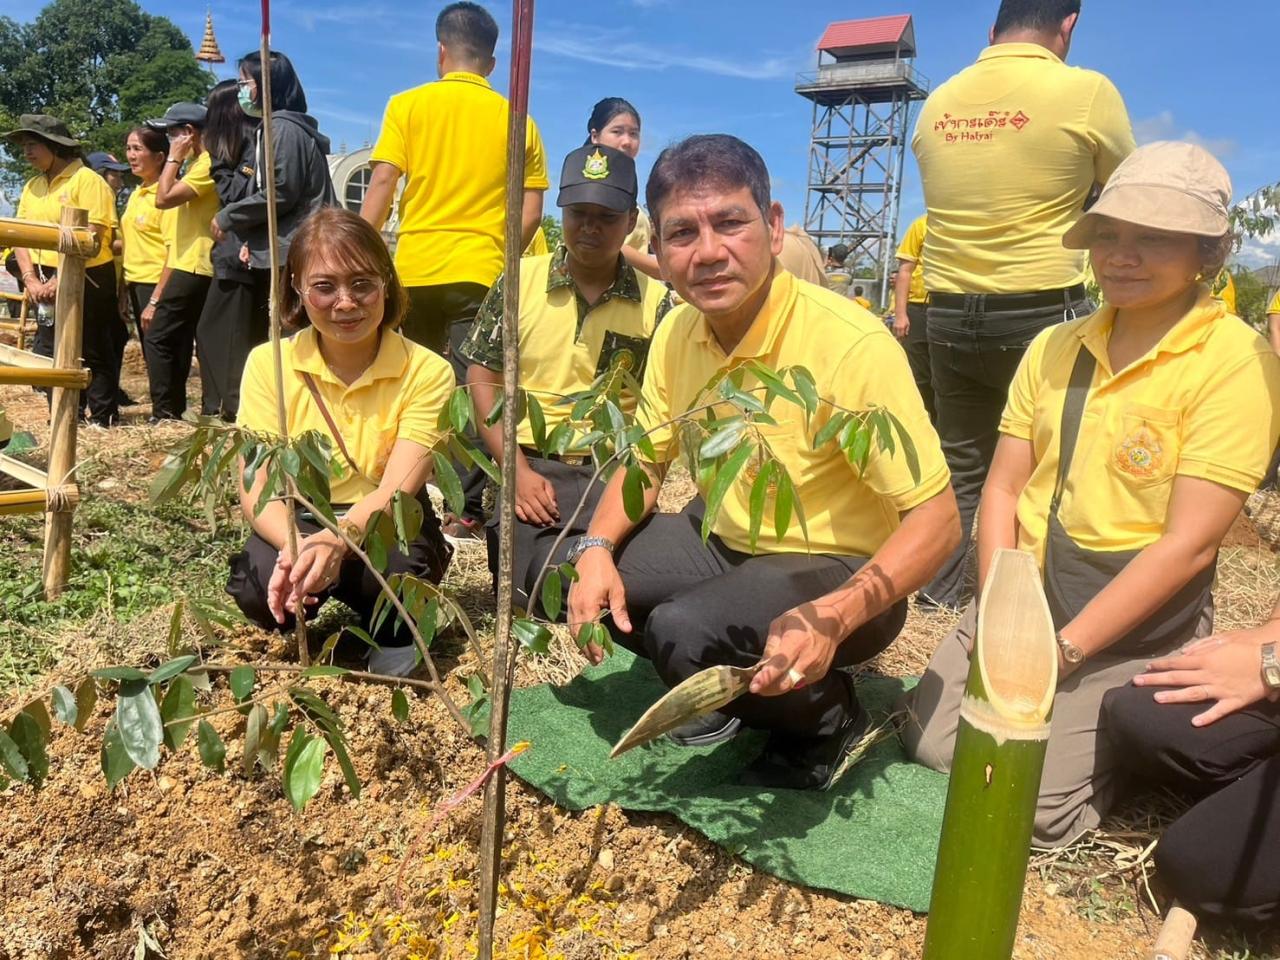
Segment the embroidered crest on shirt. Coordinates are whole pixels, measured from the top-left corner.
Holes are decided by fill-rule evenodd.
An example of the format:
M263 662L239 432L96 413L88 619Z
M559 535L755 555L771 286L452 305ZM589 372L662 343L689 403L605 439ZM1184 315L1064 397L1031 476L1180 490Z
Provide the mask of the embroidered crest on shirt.
M597 150L587 157L583 170L583 176L591 180L605 180L609 175L608 158Z
M1114 457L1115 465L1123 472L1140 479L1149 479L1155 476L1163 464L1163 448L1157 436L1144 424L1125 437L1117 448Z

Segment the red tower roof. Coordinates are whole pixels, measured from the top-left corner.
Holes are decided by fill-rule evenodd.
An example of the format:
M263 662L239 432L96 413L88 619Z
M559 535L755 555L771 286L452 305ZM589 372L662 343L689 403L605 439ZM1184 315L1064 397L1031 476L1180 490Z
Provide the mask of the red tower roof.
M900 49L906 56L915 56L914 26L911 15L894 15L867 19L835 22L828 26L817 46L818 50L837 57L869 54Z

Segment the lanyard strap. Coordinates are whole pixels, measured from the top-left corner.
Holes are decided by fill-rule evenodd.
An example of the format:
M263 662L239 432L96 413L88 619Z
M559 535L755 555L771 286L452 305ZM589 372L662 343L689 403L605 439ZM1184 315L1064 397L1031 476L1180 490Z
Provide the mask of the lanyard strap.
M1056 483L1050 506L1050 515L1056 517L1076 447L1088 392L1096 365L1095 356L1081 343L1070 377L1063 408L1060 432L1059 466Z
M322 398L320 391L312 375L308 372L300 373L310 392L344 459L357 476L364 477L363 473L348 451L341 433Z

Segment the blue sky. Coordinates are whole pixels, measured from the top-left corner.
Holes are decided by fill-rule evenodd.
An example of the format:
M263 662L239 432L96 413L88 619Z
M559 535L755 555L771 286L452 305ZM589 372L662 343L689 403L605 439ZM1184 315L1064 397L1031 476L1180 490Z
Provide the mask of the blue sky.
M564 154L582 141L590 106L602 96L619 95L633 101L643 114L642 177L663 144L694 132L728 132L741 136L762 151L790 223L802 219L811 106L793 91L796 72L814 69L816 40L830 21L911 11L915 14L919 70L936 85L972 61L983 47L998 1L917 0L915 7L895 2L848 3L824 0L537 0L531 110L541 129L555 176ZM1126 98L1139 140L1194 137L1214 151L1230 169L1239 195L1280 178L1280 125L1271 42L1280 30L1280 5L1273 0L1236 0L1227 19L1190 0L1086 0L1070 62L1106 72ZM434 19L444 1L278 0L273 5L273 43L297 63L320 126L335 142L355 147L374 137L388 95L434 78ZM258 45L259 6L256 0L213 0L211 5L222 50L231 60ZM170 17L199 44L205 5L184 0L143 0L144 8ZM494 84L506 89L509 3L488 3L504 32ZM923 210L918 178L909 151L902 210L904 221ZM24 20L34 4L0 0L0 13ZM1280 260L1280 238L1256 254Z

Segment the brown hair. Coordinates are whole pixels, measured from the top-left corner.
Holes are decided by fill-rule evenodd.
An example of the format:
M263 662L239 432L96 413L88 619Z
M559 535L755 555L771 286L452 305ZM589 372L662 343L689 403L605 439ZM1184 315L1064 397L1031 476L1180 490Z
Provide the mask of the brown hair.
M144 148L153 153L157 153L167 156L169 147L168 139L164 131L145 125L138 125L129 130L125 137L126 147L129 136L136 136Z
M1237 238L1233 233L1229 232L1221 237L1198 237L1198 249L1202 264L1202 275L1211 283L1224 267L1227 260L1235 249Z
M397 328L408 309L408 296L398 277L389 251L383 238L371 225L356 214L340 207L323 207L311 214L298 229L290 244L281 296L281 316L285 324L300 327L309 323L302 296L295 287L295 278L300 278L308 263L322 253L327 253L332 260L383 279L385 300L383 326Z

